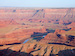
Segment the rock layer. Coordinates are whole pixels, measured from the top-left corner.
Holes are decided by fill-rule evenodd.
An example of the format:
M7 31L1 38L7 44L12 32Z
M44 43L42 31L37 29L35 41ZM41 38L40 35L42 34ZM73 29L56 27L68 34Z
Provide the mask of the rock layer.
M75 36L71 35L61 34L61 32L57 31L59 32L51 33L47 34L44 38L40 40L40 44L42 42L43 43L54 44L67 45L75 46L75 42L74 39L75 41ZM56 34L55 35L55 33L56 33Z
M75 55L75 49L74 51L75 47L73 47L62 45L46 44L36 43L27 43L23 44L16 45L12 45L8 46L10 45L0 47L0 55L2 56L3 55L7 56L5 55L10 56L16 55L17 56L32 55L30 56L34 55L34 56L38 55L42 55L47 56L52 55L56 56L57 54L58 56L63 55L61 56L68 55L66 56L71 55L69 56L74 55ZM58 47L59 47L59 48L58 49ZM16 54L15 55L15 53L16 53ZM64 53L65 53L65 54L64 55ZM68 53L68 54L67 55L67 53Z
M0 38L0 45L12 44L16 43L20 43L20 41L16 38Z

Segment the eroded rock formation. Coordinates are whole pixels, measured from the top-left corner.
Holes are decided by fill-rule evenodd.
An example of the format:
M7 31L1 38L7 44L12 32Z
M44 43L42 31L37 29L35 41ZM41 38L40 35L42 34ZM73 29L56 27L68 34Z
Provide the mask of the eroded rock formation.
M26 43L24 44L13 45L1 46L0 49L0 55L2 56L3 55L7 56L5 55L10 56L12 56L17 55L15 56L20 56L31 55L29 56L35 55L33 56L41 55L48 56L52 55L56 56L57 55L58 56L63 55L61 56L68 55L66 56L71 55L69 56L74 55L75 55L75 47L73 47L62 45L46 44L36 43ZM65 54L64 55L64 53L65 53Z
M16 38L0 38L0 45L12 44L17 43L22 43Z

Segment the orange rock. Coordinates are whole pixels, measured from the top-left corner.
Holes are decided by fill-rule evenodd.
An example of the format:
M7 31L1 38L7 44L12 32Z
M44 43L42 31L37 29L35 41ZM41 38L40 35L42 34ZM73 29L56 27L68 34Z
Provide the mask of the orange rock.
M67 25L68 28L72 28L75 27L75 22L70 23L72 24Z
M75 27L74 27L70 29L70 31L74 31L75 29Z
M17 39L15 38L0 38L0 45L10 44L19 43L21 42Z
M52 44L47 44L37 43L26 43L24 44L10 45L5 46L1 46L0 49L0 55L3 56L33 56L31 55L36 56L36 55L41 56L45 56L56 55L54 56L59 55L61 56L62 55L66 56L65 55L73 55L71 56L75 55L75 49L74 51L75 47L68 46L64 45L62 45L54 44L56 45ZM2 48L6 47L9 46L9 48L4 49ZM37 46L34 48L35 45L34 44L36 44L36 45ZM30 48L33 48L33 50L31 49ZM35 48L37 48L37 50L35 49ZM31 47L31 46L32 46L33 47ZM58 49L58 47L59 47L59 48ZM25 51L22 51L23 50ZM64 53L65 53L66 54L64 54Z
M65 33L67 31L63 30L56 29L54 33L56 34L59 33Z
M66 45L64 44L68 45L75 46L74 42L75 43L74 39L75 40L74 36L62 34L58 34L57 32L57 34L53 33L48 33L50 34L47 34L44 38L40 40L40 43L47 43L54 44L52 43L57 44L62 44Z

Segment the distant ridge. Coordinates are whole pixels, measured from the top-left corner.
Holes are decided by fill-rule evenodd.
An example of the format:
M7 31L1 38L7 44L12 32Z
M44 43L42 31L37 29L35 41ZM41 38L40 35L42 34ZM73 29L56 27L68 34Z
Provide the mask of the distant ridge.
M19 8L23 9L21 8L28 9L36 9L34 8L39 9L64 9L71 8L75 8L75 7L58 7L54 8L46 7L17 7L11 6L13 7L9 6L0 6L0 8L16 8L17 10L17 8L21 9Z

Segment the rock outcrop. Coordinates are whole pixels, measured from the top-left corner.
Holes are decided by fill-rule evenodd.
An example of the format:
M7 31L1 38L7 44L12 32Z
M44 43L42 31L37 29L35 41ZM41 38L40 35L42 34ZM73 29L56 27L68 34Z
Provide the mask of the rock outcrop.
M51 56L55 55L59 56L63 55L61 56L75 56L75 8L54 9L50 9L44 8L45 9L37 8L33 8L35 9L31 8L30 9L28 8L0 8L0 55L3 56L28 56L26 55L30 56L34 55L34 56L38 55L39 56L43 55L46 56ZM21 41L21 43L27 39L29 39L30 37L30 41L28 43L22 44L13 44L16 43L20 43ZM43 35L47 35L46 36L42 38ZM33 39L38 39L38 41L37 41ZM62 29L64 30L59 30Z
M44 38L40 40L40 44L42 42L43 43L54 44L67 45L75 46L75 42L74 39L75 41L75 36L70 35L60 34L48 33L50 34L47 34Z
M67 25L68 28L72 28L75 27L75 22L70 23L72 24Z
M0 35L0 38L6 38L8 39L13 38L11 39L16 38L19 40L21 40L26 39L32 37L31 34L32 36L35 32L38 33L46 33L47 32L45 28L37 29L32 29L34 28L30 29L24 29L17 31L13 31L15 32L8 33L4 35Z
M9 25L18 25L20 24L15 21L16 20L11 19L9 20L0 20L0 28L3 27L5 27Z
M9 44L21 43L17 38L0 38L0 45L4 45Z
M66 56L64 55L68 56L68 55L71 56L75 55L75 47L68 46L62 45L46 44L36 43L27 43L23 44L13 45L1 46L0 49L0 55L3 56L3 55L8 56L16 56L14 55L19 56L26 56L24 55L28 56L26 55L33 56L31 55L38 56L36 55L40 56L44 56L42 55L47 56L54 55L54 56L58 55L57 56L63 55L61 56ZM66 54L64 54L64 53L65 53Z
M30 19L28 18L36 18L34 19L42 18L40 19L45 18L50 19L48 18L52 19L56 18L55 19L61 18L62 19L66 18L67 19L71 18L71 19L75 17L74 13L75 15L75 8L68 8L64 9L66 8L62 9L43 9L39 8L41 9L37 8L32 9L20 8L5 8L7 9L3 8L0 8L0 12L3 14L0 14L1 17L4 18L5 18L5 17L9 19L12 18L17 19L15 18L21 19L26 18ZM9 16L10 16L10 17L9 18ZM18 16L19 16L19 17L18 18Z
M69 30L71 31L75 31L75 27L74 27Z
M63 30L56 29L54 33L57 34L61 33L65 33L67 31Z

